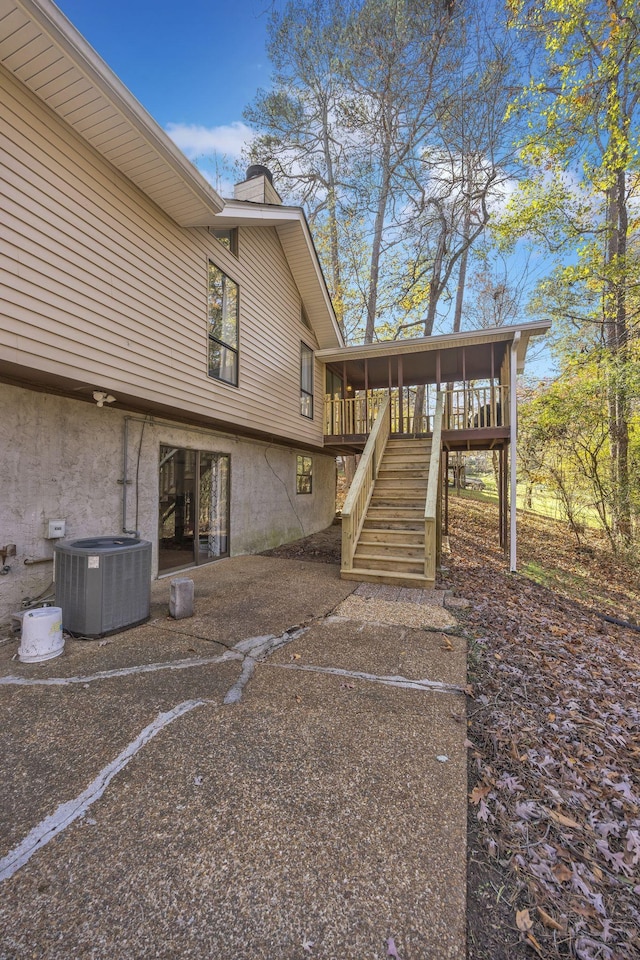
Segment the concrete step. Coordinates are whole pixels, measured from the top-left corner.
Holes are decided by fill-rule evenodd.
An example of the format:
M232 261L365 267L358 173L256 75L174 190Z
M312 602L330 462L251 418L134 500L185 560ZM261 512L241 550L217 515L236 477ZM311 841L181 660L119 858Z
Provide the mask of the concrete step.
M354 567L352 570L347 571L341 570L341 578L344 579L395 586L403 586L412 588L429 589L434 587L435 581L426 579L423 574L408 573L402 574L390 574L386 571L374 570L368 570Z

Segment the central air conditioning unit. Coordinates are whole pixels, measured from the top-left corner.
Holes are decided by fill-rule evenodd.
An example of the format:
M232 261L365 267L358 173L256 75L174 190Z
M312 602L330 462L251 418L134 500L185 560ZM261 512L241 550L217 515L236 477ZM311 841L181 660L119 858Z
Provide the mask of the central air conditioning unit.
M150 615L151 563L152 546L149 541L123 537L99 537L58 543L54 546L55 562L55 602L62 610L63 629L73 635L93 639L146 622Z

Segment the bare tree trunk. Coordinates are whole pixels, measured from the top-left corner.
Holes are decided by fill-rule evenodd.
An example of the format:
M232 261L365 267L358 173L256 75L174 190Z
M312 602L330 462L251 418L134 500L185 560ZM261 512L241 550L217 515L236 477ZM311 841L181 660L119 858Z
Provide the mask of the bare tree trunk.
M629 463L629 406L625 367L628 361L626 299L628 217L626 195L626 179L624 171L619 171L615 182L608 190L607 214L609 235L606 251L606 267L609 274L605 299L605 341L610 352L612 368L609 373L608 386L608 402L611 454L611 477L614 494L614 523L616 533L623 542L629 542L632 536L631 518Z
M377 315L377 305L382 239L385 222L386 210L390 192L389 172L390 156L390 142L386 138L383 150L382 165L382 183L377 206L370 263L370 276L366 307L367 311L367 318L364 342L369 343L373 342Z

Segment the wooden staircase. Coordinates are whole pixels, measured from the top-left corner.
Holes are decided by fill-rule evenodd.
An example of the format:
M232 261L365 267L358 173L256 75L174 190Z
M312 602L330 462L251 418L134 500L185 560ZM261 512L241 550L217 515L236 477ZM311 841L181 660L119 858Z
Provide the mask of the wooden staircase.
M353 568L342 572L342 578L392 585L421 588L433 586L433 581L425 578L425 506L431 450L431 439L389 438L380 462L371 497L353 559Z

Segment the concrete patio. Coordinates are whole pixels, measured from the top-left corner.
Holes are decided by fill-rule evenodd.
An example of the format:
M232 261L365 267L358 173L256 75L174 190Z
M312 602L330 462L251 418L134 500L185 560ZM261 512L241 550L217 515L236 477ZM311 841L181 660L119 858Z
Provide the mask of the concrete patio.
M232 958L238 960L289 958L434 960L465 957L466 814L466 646L439 594L377 588L341 581L335 565L243 556L188 573L196 582L196 616L179 622L168 619L169 579L154 583L151 622L103 641L67 641L64 656L35 666L13 661L17 640L0 647L0 703L2 730L0 876L0 958Z

